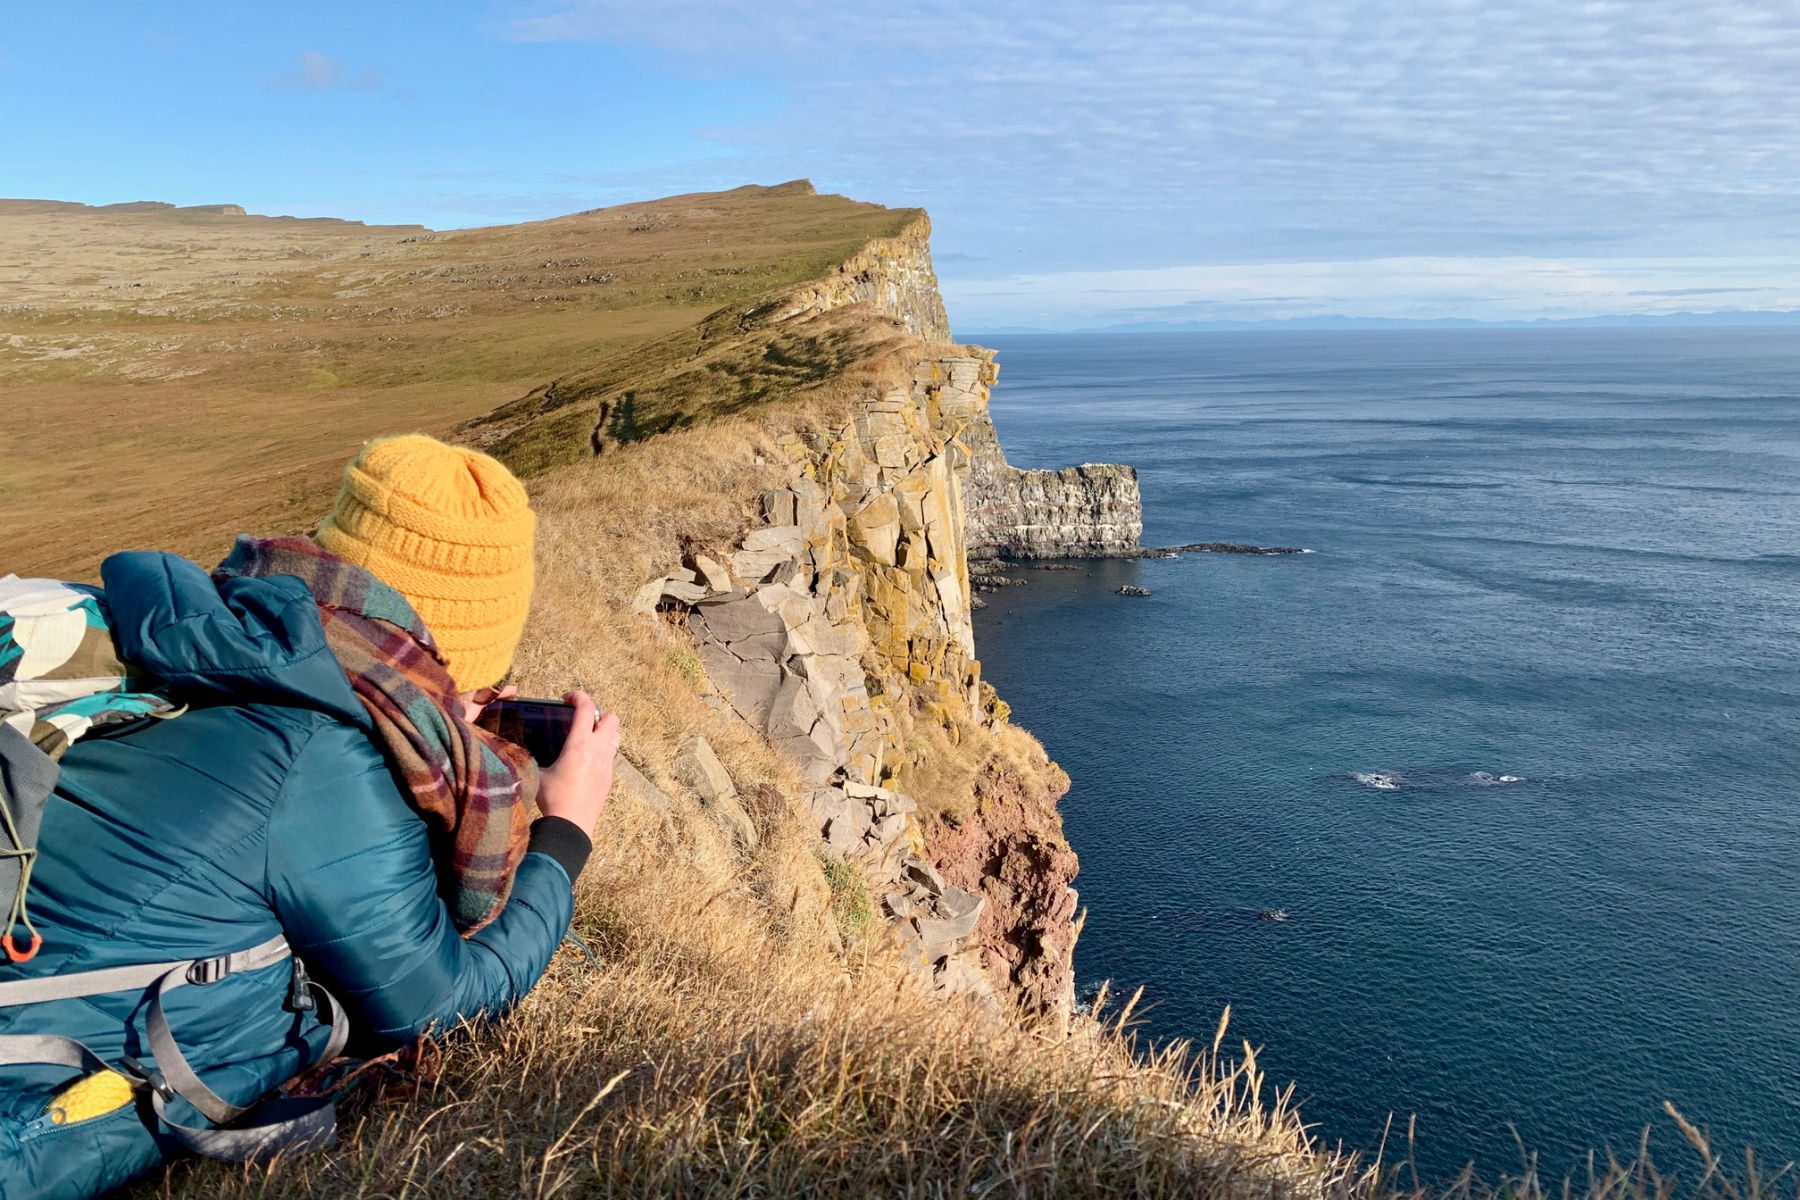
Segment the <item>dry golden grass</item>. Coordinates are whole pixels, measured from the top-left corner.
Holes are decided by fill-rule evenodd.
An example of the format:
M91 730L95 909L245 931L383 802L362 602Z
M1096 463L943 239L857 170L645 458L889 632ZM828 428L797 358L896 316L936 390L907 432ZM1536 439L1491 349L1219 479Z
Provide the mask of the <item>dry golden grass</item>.
M998 788L1021 799L1030 807L1053 804L1067 788L1068 778L1049 758L1041 743L1029 733L1009 724L992 726L962 719L948 727L928 720L914 724L907 755L897 775L896 786L919 802L921 820L944 819L961 823L976 813L985 792Z
M917 994L877 957L839 969L704 920L707 899L651 867L655 884L624 903L612 884L583 894L581 911L599 963L566 952L527 1002L494 1032L453 1039L420 1090L368 1098L339 1153L302 1156L271 1171L195 1163L179 1167L151 1193L173 1196L897 1196L1326 1195L1354 1191L1361 1177L1355 1164L1315 1154L1297 1120L1267 1088L1253 1061L1171 1046L1140 1056L1119 1025L1083 1019L1068 1038L1052 1041L969 1004L933 1002ZM670 922L665 905L683 908L685 920Z
M850 306L772 327L740 319L735 312L716 313L698 327L683 329L566 377L519 400L468 422L458 435L491 451L521 473L529 474L590 457L594 451L733 415L762 414L773 405L804 395L815 409L827 408L826 397L842 399L869 391L870 375L900 369L907 348L920 344L862 306Z
M301 527L329 502L342 462L366 438L404 428L439 434L547 383L699 322L717 308L819 275L875 237L890 235L919 214L826 196L795 183L625 205L529 224L433 234L419 229L174 211L113 210L0 201L0 389L8 399L8 420L0 427L2 570L92 579L105 552L151 546L215 560L238 529Z

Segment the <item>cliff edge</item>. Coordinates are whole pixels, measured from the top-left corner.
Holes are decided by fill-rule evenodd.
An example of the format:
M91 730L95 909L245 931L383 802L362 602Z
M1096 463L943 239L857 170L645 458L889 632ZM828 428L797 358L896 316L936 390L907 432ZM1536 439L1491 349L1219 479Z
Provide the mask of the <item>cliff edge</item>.
M121 545L156 545L215 563L239 530L305 531L330 500L344 462L364 438L411 427L492 448L525 475L539 519L537 588L513 678L528 695L583 686L624 719L618 778L575 897L574 938L513 1014L367 1064L343 1108L337 1149L246 1168L187 1161L134 1194L177 1197L512 1196L1361 1195L1372 1174L1319 1148L1247 1052L1137 1045L1126 1004L1072 1005L1077 863L1056 811L1069 782L981 676L968 565L978 556L1118 552L1136 541L1136 483L1128 468L1014 471L987 416L994 355L953 341L934 277L925 215L821 195L802 181L620 206L521 225L447 232L250 216L232 208L0 204L0 384L15 401L16 471L0 474L0 522L15 533L3 569L81 579Z
M527 471L552 471L738 413L754 418L776 447L764 486L739 498L749 516L742 529L670 543L661 571L637 589L634 610L692 644L708 694L774 747L800 774L799 803L824 855L853 867L904 959L935 993L966 993L1065 1023L1072 1008L1077 864L1054 808L1068 781L1028 736L1008 727L1006 705L982 682L972 622L971 556L1077 556L1135 550L1141 522L1134 472L1115 466L1022 472L1005 463L987 406L997 373L992 351L952 343L929 252L929 223L921 213L811 281L750 304L718 310L688 331L599 369L559 379L465 427L464 434Z

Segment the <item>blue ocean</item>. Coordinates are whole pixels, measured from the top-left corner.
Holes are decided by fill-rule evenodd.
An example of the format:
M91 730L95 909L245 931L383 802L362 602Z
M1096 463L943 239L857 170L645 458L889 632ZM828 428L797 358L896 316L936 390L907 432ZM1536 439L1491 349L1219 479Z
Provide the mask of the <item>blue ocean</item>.
M1471 1162L1488 1175L1520 1167L1522 1146L1552 1175L1577 1168L1589 1148L1632 1154L1645 1127L1661 1166L1692 1166L1662 1105L1671 1102L1732 1156L1750 1142L1764 1162L1800 1159L1800 334L1777 330L1549 331L989 336L1003 367L992 410L1011 460L1022 467L1119 460L1139 467L1148 546L1217 540L1307 547L1305 556L1202 555L1007 572L1030 582L989 595L976 627L985 673L1075 780L1063 810L1090 916L1077 956L1079 984L1146 989L1148 1035L1210 1038L1223 1008L1328 1143L1387 1151L1441 1181Z

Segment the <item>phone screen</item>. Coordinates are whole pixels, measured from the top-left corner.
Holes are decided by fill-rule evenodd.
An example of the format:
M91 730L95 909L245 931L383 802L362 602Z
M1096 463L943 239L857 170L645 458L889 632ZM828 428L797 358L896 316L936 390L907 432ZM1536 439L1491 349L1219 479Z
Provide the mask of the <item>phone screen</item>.
M575 707L562 701L516 698L494 701L484 708L477 725L526 749L539 766L549 766L559 755L573 726Z

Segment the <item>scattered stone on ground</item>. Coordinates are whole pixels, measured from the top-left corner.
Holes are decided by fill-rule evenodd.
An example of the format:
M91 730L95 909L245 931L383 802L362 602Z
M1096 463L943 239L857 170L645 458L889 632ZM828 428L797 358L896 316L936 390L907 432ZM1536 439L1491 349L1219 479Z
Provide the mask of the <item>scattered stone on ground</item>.
M727 771L705 738L696 735L683 748L674 763L675 773L682 783L695 792L705 809L748 850L754 850L759 840L754 823L749 816Z

